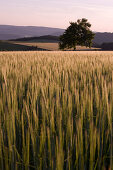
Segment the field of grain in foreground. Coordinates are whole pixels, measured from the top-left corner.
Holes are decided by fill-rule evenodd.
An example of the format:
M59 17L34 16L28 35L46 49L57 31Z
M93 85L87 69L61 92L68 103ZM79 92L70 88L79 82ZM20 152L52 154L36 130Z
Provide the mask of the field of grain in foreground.
M4 53L6 52L0 54L0 170L57 170L102 170L113 169L113 136L112 132L113 128L113 52L16 52Z

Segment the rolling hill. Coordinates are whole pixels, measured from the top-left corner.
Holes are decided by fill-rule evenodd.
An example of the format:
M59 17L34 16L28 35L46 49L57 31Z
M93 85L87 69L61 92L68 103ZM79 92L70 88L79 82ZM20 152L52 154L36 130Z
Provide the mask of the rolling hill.
M96 34L95 32L95 37L93 42L100 45L104 43L106 43L113 42L113 33L106 32L102 33L101 32L97 32Z
M41 36L46 35L52 35L57 36L61 35L64 31L64 29L54 28L45 27L31 26L18 26L4 25L0 25L0 40L16 39L18 38L29 37Z
M37 36L39 40L47 42L46 40L47 40L48 38L49 42L55 41L58 41L58 36L60 36L65 31L64 29L56 28L45 27L31 26L20 26L4 25L0 25L0 40L2 40L17 39L24 38L23 40L25 41L30 40L28 41L36 40L37 42ZM102 32L96 32L95 35L95 39L94 37L93 43L95 44L102 45L100 44L106 43L113 42L113 33L106 32L100 33ZM48 37L46 36L51 35Z
M7 41L0 41L0 51L44 51L47 49L40 48L36 46L32 46L31 44L31 46L26 44L18 44Z

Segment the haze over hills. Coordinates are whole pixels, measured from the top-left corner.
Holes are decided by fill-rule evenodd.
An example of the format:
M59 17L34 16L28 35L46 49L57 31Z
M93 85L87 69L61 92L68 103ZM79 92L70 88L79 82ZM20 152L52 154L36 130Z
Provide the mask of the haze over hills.
M31 37L36 36L51 35L58 36L62 34L64 31L64 29L54 28L45 27L31 26L18 26L4 25L0 25L0 40L17 39L15 38Z
M106 43L113 42L113 33L106 32L100 33L102 32L97 32L96 34L95 32L95 37L93 41L95 43L99 44L99 45L103 43Z
M58 36L62 34L65 30L64 29L56 28L45 27L33 26L20 26L4 25L0 25L0 40L4 40L15 39L27 37L38 37L46 35ZM99 44L99 45L103 43L113 42L113 33L109 33L105 32L101 33L102 32L96 32L95 35L95 37L93 41L95 44Z

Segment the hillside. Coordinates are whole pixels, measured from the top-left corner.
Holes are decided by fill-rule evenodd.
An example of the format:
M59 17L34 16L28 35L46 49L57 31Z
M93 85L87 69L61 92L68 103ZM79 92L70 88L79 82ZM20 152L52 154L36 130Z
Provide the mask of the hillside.
M97 32L96 34L95 32L95 37L93 42L97 44L108 43L109 42L113 42L113 33L106 32L102 33L101 32Z
M46 27L30 26L18 26L4 25L0 25L0 40L16 39L18 38L29 37L39 36L48 35L52 35L57 36L61 35L64 31L64 29L54 28Z
M18 26L4 25L0 25L0 40L18 39L22 38L22 41L35 41L39 40L45 42L47 42L49 39L49 42L56 41L54 42L58 41L58 37L57 36L61 35L65 31L64 29L56 28L45 27L31 26ZM103 32L104 33L98 32L96 32L95 35L95 37L93 41L94 44L98 44L101 45L103 43L113 42L113 33ZM38 40L37 38L38 36ZM51 36L48 36L49 35ZM44 37L41 37L42 36ZM54 37L51 37L52 36Z
M21 41L24 42L22 41L27 42L52 42L50 43L54 42L52 43L57 42L55 43L59 42L59 37L58 36L46 35L47 36L33 37L26 37L17 39L13 39L9 41Z
M31 45L31 46L27 44L17 44L12 42L6 41L0 41L0 51L43 51L47 50L36 46Z

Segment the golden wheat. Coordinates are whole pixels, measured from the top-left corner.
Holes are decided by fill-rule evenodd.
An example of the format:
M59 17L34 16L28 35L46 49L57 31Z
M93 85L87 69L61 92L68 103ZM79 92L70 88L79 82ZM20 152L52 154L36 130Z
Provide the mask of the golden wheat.
M113 52L10 52L4 53L0 53L0 170L7 170L34 169L43 170L47 169L56 170L74 170L112 169L113 167L113 133L112 135L113 125Z

